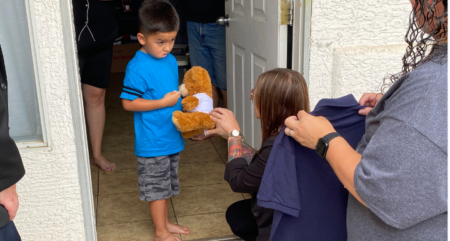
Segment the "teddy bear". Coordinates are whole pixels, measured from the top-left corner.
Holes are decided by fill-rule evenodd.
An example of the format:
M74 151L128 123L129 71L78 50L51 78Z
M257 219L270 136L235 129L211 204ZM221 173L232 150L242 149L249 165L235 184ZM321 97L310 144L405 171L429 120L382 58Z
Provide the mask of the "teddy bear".
M210 117L209 112L213 109L212 90L211 80L207 70L199 66L195 66L186 72L183 80L183 84L179 88L181 95L183 98L181 102L183 109L188 112L175 111L171 119L184 138L188 138L203 133L205 129L211 129L215 128L215 122Z

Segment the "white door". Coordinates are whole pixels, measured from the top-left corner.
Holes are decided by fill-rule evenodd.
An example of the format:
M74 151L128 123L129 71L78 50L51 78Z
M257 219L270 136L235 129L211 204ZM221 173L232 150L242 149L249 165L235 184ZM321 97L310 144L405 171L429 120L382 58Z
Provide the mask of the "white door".
M225 11L229 18L229 24L226 30L227 85L228 108L233 111L239 123L246 142L254 148L259 149L262 139L260 121L254 117L254 109L249 97L250 90L255 86L258 76L264 72L279 67L286 67L287 51L287 26L280 26L280 0L225 0Z

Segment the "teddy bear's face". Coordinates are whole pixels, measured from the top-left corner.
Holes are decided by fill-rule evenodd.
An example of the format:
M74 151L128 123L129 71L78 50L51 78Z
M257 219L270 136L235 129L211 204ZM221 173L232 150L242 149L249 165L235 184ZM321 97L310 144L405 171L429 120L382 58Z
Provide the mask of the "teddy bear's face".
M208 72L204 69L198 66L194 66L187 72L186 73L184 77L183 84L180 88L180 92L181 92L183 96L194 95L200 93L204 93L211 97L212 99L212 87L210 78Z

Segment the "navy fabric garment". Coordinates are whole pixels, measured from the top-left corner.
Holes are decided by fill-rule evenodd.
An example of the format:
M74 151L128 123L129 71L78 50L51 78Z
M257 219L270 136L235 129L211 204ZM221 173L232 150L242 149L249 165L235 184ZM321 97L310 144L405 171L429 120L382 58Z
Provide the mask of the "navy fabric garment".
M257 197L259 206L275 210L270 241L277 241L301 240L310 241L343 241L347 241L346 218L348 192L341 183L326 160L322 158L313 150L302 146L294 139L284 134L284 128L275 141L263 177ZM351 94L337 99L321 99L311 114L317 116L323 116L329 120L340 135L355 149L365 131L365 116L358 115L358 110L362 108Z
M0 229L0 241L21 241L21 239L20 235L17 230L13 221L10 221L7 225L1 228Z

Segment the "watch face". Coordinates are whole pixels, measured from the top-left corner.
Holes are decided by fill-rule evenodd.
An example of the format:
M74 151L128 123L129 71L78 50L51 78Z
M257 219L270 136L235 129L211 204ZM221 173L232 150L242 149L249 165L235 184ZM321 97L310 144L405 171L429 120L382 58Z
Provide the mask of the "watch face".
M235 130L233 130L231 134L233 135L231 136L239 136L239 131Z
M326 152L327 147L325 142L324 142L321 137L318 142L316 146L316 152L322 157L324 157Z

